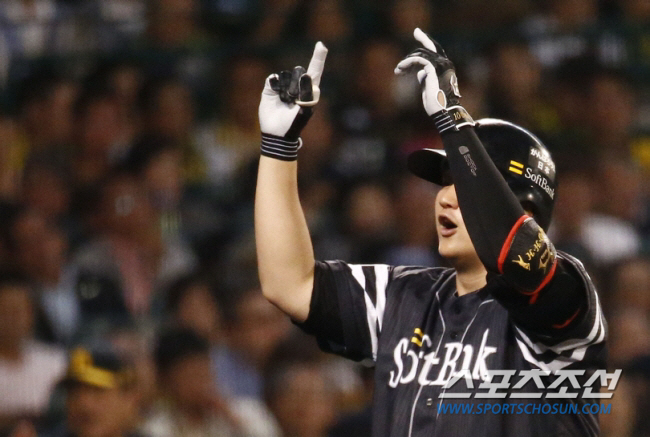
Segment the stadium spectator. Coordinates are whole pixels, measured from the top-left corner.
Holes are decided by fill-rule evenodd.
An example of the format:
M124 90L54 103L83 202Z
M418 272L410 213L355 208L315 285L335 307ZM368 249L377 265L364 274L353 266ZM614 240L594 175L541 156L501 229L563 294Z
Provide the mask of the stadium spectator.
M259 129L257 121L256 112L250 109L256 107L260 92L258 84L264 82L268 71L267 63L262 59L257 57L243 56L230 61L225 82L228 86L223 89L222 111L223 116L206 125L201 127L197 135L197 146L207 168L207 177L212 189L218 192L232 193L237 188L235 183L237 176L257 157L259 146Z
M24 170L22 185L22 198L26 207L42 214L48 219L63 225L68 217L72 194L68 173L65 167L41 157L29 160Z
M265 411L257 408L257 404L244 399L231 399L227 402L216 393L213 385L208 382L215 378L212 373L208 342L193 331L181 328L166 332L159 337L155 352L155 359L159 377L160 388L165 397L154 408L142 427L143 431L151 437L194 436L234 436L249 437L276 436L273 420Z
M603 156L596 165L597 172L592 173L591 183L594 188L595 200L594 209L585 220L583 234L583 242L592 255L595 263L601 266L610 265L629 257L637 255L641 249L641 236L637 228L643 205L642 190L643 177L639 168L632 161L621 156Z
M506 119L526 127L535 132L544 132L554 120L547 120L554 115L549 113L550 109L544 100L540 88L542 84L542 69L524 41L507 41L498 44L489 57L490 65L490 80L487 86L488 91L487 102L489 108L487 112L491 117Z
M89 96L79 100L77 104L82 106L87 104L82 100L100 100L104 98L112 103L117 111L117 124L120 130L121 141L128 146L139 134L142 127L141 115L138 110L138 97L143 84L145 74L139 61L127 59L100 61L83 79L83 92Z
M98 41L98 47L102 50L118 50L138 39L143 35L146 23L146 0L92 0L86 2L86 8L91 10L91 15L98 25L94 30L93 35Z
M181 146L183 153L186 177L192 181L200 181L205 178L205 170L197 156L196 147L193 130L196 122L195 114L196 110L191 90L184 83L172 78L165 79L155 79L145 83L140 95L140 105L143 117L144 131L149 134L165 136Z
M411 42L413 29L418 27L424 29L430 28L432 22L434 6L431 2L424 0L393 0L389 12L389 18L392 35L404 43Z
M55 0L5 0L0 6L0 21L4 22L0 36L1 41L8 46L8 51L12 54L19 57L32 57L43 55L57 47L57 40L62 11L61 5Z
M623 306L614 311L610 311L611 315L611 328L609 354L609 365L613 368L620 368L630 363L637 358L650 355L650 315L641 308L637 308L628 306Z
M251 34L249 41L255 45L266 46L272 46L281 42L285 38L285 34L289 32L289 25L290 19L294 14L302 2L299 0L262 0L260 5L263 12L260 17L259 23Z
M93 437L100 436L123 437L136 437L134 425L138 421L139 399L133 365L122 358L110 349L88 349L79 347L71 352L67 374L62 382L66 392L65 399L65 423L48 432L43 433L43 437Z
M591 178L587 171L574 168L571 170L565 169L566 171L558 170L562 175L562 191L558 193L558 197L554 209L554 217L551 229L551 234L557 248L579 257L588 266L593 265L593 255L584 241L585 224L589 215L593 209L595 193L593 191Z
M22 419L39 420L47 410L50 397L55 385L65 372L66 362L66 355L64 350L56 346L48 345L34 339L32 332L34 325L34 306L29 285L24 277L8 272L2 272L0 276L0 429L14 426Z
M547 4L545 19L546 25L555 30L563 31L577 29L589 25L595 24L598 19L598 3L593 0L573 0L569 1L555 0L551 0Z
M344 202L345 228L343 232L350 245L350 259L359 261L363 259L367 262L381 262L386 252L395 241L396 212L393 208L391 194L384 184L373 182L364 182L351 187Z
M612 154L622 157L627 157L630 153L632 140L635 134L635 108L634 97L628 82L621 71L611 70L601 70L594 73L588 82L586 103L590 110L586 115L586 128L591 135L588 139L596 151L605 154Z
M155 0L148 3L148 15L146 35L150 44L155 48L166 49L200 48L206 44L206 36L199 25L200 5L197 0Z
M558 66L563 60L587 54L592 47L587 37L583 32L597 24L599 12L597 0L550 0L544 4L541 13L528 16L524 19L521 26L522 32L530 38L531 50L543 66L552 68Z
M10 240L16 268L30 280L31 287L35 294L37 312L43 316L40 321L38 334L45 339L69 345L76 339L80 323L80 309L75 282L76 276L74 267L70 264L68 256L68 240L62 229L37 210L23 209L18 211L10 226Z
M638 24L647 23L647 20L650 19L650 6L647 1L641 0L624 0L620 2L626 22L627 21Z
M149 411L158 393L155 364L153 358L153 335L152 328L132 324L111 327L106 331L101 333L91 344L103 346L112 351L125 363L132 367L135 375L134 382L134 390L138 392L139 408L142 413Z
M97 184L106 177L110 170L123 156L130 146L131 139L126 135L131 131L125 128L124 121L121 115L117 97L114 91L102 84L92 84L81 93L75 104L75 132L76 154L73 161L73 171L77 188L81 190L90 188Z
M650 315L650 295L648 292L650 289L650 258L646 257L639 257L626 260L619 265L614 274L614 283L612 289L612 299L616 306L623 307L638 308Z
M217 371L218 383L224 395L251 398L259 400L263 400L263 374L276 347L286 339L290 332L291 325L277 308L264 299L259 288L255 287L234 293L226 301L224 310L228 349L217 356Z
M325 437L329 428L333 425L337 412L335 392L329 382L322 366L319 362L311 362L307 360L290 360L286 362L276 362L269 373L265 390L265 396L267 403L277 419L281 428L283 437Z
M22 181L22 172L27 156L27 150L20 140L19 131L17 123L14 119L3 114L0 114L0 201L7 202L14 202L18 200Z
M306 26L306 38L310 41L326 41L328 44L336 46L349 42L353 36L352 15L347 11L348 4L340 0L320 0L316 1L307 2L307 8L305 20Z
M44 69L27 76L17 87L17 112L19 124L19 131L18 143L22 149L23 165L31 154L49 158L59 164L64 164L69 161L72 151L71 146L74 129L74 116L73 111L78 92L78 87L76 83L62 75L48 69Z
M207 279L197 274L190 274L180 278L171 285L166 297L165 314L176 325L191 329L208 341L212 348L211 353L218 353L218 348L225 342L225 336L222 311L211 285Z
M170 138L160 135L144 135L133 146L126 157L124 163L125 168L135 176L139 185L143 187L150 202L161 223L164 238L169 241L181 239L182 217L181 203L184 192L184 180L182 172L182 151Z
M338 116L337 122L342 136L336 157L335 168L342 178L355 179L366 178L385 173L391 168L388 164L394 155L397 144L402 142L413 118L408 112L409 106L416 102L417 92L414 87L404 87L398 76L382 74L392 69L400 59L400 48L394 41L385 39L371 39L358 48L350 57L358 59L356 68L351 72L352 78L346 82L347 87L340 91L348 96L333 109Z
M157 216L144 189L131 173L117 172L104 182L98 198L93 222L96 236L79 250L75 257L74 263L79 275L78 279L82 301L82 314L89 318L106 317L110 320L129 320L150 317L152 305L158 293L177 277L192 270L196 263L195 255L185 246L177 240L173 242L164 240Z
M224 351L226 340L222 310L219 304L212 286L205 277L195 274L189 274L179 279L172 284L166 296L165 311L166 320L180 327L191 329L209 342L210 354L215 380L211 382L222 395L227 395L219 385L219 370L217 366L220 356Z

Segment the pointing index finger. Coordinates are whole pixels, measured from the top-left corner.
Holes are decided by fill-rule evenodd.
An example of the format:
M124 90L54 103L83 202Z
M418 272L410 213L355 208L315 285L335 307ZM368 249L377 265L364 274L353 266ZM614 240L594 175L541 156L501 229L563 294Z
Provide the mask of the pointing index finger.
M313 86L319 86L322 74L324 68L324 64L327 56L328 50L323 43L319 41L316 44L314 50L313 55L306 73L308 75L311 77Z
M414 29L414 35L415 39L421 43L425 48L437 53L437 50L435 45L428 35L419 28Z

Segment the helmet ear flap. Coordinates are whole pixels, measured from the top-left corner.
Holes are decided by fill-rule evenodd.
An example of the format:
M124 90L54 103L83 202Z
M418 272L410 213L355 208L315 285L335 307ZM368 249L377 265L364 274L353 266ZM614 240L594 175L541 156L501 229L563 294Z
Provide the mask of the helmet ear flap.
M550 225L552 209L549 209L549 206L535 193L528 192L527 194L519 193L517 196L522 207L527 214L531 215L541 228L547 231Z
M520 202L522 207L525 211L527 213L533 216L534 218L539 212L536 206L532 201L528 200L525 200Z

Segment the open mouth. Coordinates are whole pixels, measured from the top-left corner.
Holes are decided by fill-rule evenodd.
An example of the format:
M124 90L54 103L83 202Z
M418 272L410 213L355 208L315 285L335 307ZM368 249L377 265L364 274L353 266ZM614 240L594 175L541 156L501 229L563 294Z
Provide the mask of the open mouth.
M458 225L447 216L445 215L439 215L438 218L439 229L439 233L440 237L451 237L456 233Z
M457 228L457 225L448 217L444 215L440 215L438 218L438 221L441 227L448 230L455 229Z

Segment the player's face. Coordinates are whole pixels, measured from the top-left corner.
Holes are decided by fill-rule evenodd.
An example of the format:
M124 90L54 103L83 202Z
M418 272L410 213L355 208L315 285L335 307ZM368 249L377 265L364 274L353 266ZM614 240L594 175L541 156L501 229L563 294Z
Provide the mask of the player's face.
M478 260L477 254L470 238L462 217L458 202L454 185L449 185L441 188L437 195L435 205L436 227L439 243L439 253L450 261L455 265L460 263L464 264Z

